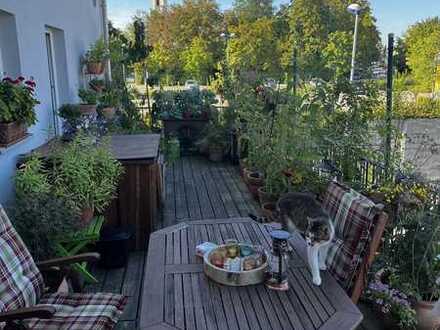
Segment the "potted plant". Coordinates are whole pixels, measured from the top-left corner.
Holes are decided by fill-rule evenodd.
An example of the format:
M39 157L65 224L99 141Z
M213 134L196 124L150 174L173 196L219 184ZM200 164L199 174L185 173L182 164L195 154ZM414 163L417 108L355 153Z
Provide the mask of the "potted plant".
M104 61L108 56L108 51L103 38L100 38L92 45L86 53L84 60L86 64L88 73L98 75L103 73L104 69L104 64L103 66Z
M64 104L58 109L58 113L60 117L64 119L63 126L63 135L66 140L71 140L76 133L81 122L81 112L79 104Z
M223 160L228 143L227 142L227 132L225 128L221 124L217 122L209 126L206 130L207 134L206 139L208 146L208 157L210 161L216 162L220 162Z
M101 79L93 78L89 83L89 87L98 93L100 93L104 91L105 87L105 81Z
M114 118L116 111L120 104L119 94L118 94L117 90L110 88L108 89L107 89L101 94L99 98L100 106L100 111L104 117L108 120L110 120Z
M46 169L39 155L33 155L23 163L16 172L15 179L16 199L12 214L12 220L15 227L31 252L33 257L37 260L46 260L50 258L56 257L55 243L58 238L76 231L79 227L79 216L72 204L62 196L55 196L50 180L50 172ZM38 222L36 226L36 218Z
M377 280L370 283L364 293L364 299L372 306L374 311L378 316L385 329L400 329L404 330L416 329L417 325L416 311L414 309L411 305L409 298L405 293L387 284Z
M103 212L113 198L115 194L119 178L122 172L122 166L113 156L104 142L95 143L93 139L81 133L77 135L73 141L56 152L53 156L54 160L53 162L54 166L53 181L55 191L58 196L64 196L80 211L82 224L87 224L93 216L95 211L99 212Z
M23 138L26 134L27 126L33 125L37 120L34 108L39 102L34 95L36 85L33 80L27 80L23 77L19 76L16 80L9 77L4 78L0 83L0 145L6 146Z
M418 209L408 210L399 213L396 217L392 230L388 231L387 235L385 239L385 244L381 258L384 264L394 269L394 276L393 285L398 288L402 289L416 299L415 307L418 319L420 324L427 324L432 326L434 321L440 324L440 314L435 317L431 315L435 302L440 298L440 288L437 280L440 273L440 252L438 243L440 240L440 215L431 211L429 206L425 209Z
M98 98L98 94L95 91L86 89L80 89L78 93L78 95L81 100L80 108L80 112L84 115L88 115L96 113L96 107Z

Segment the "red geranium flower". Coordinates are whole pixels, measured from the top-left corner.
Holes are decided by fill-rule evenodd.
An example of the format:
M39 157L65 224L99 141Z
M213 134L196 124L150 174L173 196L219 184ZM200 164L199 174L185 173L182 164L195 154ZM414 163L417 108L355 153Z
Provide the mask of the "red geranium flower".
M5 77L5 79L4 77L2 81L4 82L8 82L12 83L13 80L9 77Z
M19 76L17 79L21 82L25 80L26 79L22 76Z

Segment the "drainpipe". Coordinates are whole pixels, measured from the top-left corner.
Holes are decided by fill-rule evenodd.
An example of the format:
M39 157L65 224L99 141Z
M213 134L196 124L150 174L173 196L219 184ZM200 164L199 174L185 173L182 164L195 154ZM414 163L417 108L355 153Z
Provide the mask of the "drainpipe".
M106 0L101 0L102 16L103 31L103 35L104 41L106 45L107 51L109 51L109 36L107 8L107 4ZM109 58L107 58L105 62L105 79L108 85L109 84L110 84L112 80L111 71L111 63Z

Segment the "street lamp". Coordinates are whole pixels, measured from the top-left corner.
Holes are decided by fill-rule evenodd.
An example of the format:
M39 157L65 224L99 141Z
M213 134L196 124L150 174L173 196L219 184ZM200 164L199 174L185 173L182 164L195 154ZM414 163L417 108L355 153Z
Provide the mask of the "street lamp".
M351 64L350 81L353 82L354 80L356 57L357 41L358 35L359 15L361 11L361 8L359 4L353 3L348 6L347 9L351 14L355 15L355 20L354 39L353 44L352 59Z

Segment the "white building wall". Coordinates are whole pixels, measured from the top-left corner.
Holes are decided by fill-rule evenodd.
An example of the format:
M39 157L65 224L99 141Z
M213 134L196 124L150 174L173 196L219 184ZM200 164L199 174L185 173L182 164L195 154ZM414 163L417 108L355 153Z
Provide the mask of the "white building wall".
M58 78L64 80L59 83L58 89L62 89L59 94L59 104L78 101L77 92L84 84L84 78L81 72L80 58L86 52L90 45L100 37L103 29L101 7L101 0L0 0L0 15L5 12L14 15L16 27L16 37L18 44L18 59L20 74L26 77L33 76L37 84L36 96L41 103L36 109L38 122L28 130L32 135L25 140L6 149L0 149L0 203L6 203L13 199L13 185L12 181L18 156L38 147L49 139L53 128L53 122L48 63L45 34L48 29L56 32L55 34L65 40L55 46L55 53L60 47L65 49L65 59L58 62L62 69L62 75L58 71ZM2 71L8 72L6 65L2 63Z

